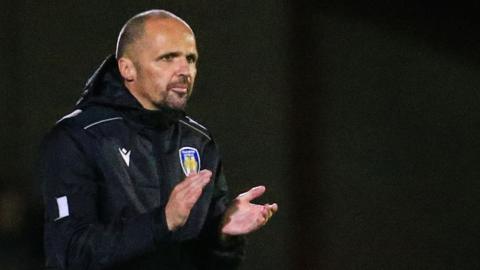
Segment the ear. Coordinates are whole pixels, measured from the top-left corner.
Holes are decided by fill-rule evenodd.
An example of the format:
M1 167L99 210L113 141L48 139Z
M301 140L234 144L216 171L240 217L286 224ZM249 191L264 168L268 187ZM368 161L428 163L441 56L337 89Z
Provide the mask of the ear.
M121 57L117 62L119 70L121 75L126 81L131 82L135 80L136 80L136 70L135 66L131 60L127 58L123 57Z

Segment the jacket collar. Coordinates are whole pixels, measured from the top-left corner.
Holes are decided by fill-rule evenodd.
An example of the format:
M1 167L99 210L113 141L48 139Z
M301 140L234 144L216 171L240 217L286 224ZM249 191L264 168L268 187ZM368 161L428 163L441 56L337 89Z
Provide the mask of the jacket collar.
M100 106L111 107L120 112L128 118L139 124L152 127L164 127L169 126L185 116L185 112L180 110L172 109L168 107L164 107L154 111L144 109L138 101L123 84L122 78L119 72L116 59L114 55L109 55L95 71L86 84L82 96L76 103L76 107L80 109L95 105Z

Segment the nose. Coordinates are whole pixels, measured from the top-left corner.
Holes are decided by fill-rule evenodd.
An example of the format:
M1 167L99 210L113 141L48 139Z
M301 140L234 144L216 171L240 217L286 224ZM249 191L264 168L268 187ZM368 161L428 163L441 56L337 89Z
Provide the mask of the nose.
M190 77L192 72L190 64L187 59L183 57L180 57L176 60L178 60L177 67L177 75L181 76Z

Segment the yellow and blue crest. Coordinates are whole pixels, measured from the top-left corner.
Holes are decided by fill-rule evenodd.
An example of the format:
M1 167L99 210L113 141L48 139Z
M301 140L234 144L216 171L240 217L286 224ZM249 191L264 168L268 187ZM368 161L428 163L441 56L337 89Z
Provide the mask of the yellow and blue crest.
M200 170L200 158L198 150L192 147L182 147L179 151L179 155L181 166L185 175L188 176L191 172L198 173Z

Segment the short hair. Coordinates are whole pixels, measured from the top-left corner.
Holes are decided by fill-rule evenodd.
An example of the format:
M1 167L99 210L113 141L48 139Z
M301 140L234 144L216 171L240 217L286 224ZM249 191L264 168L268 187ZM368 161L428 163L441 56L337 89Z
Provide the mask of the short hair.
M151 18L166 19L172 18L178 20L182 22L188 27L189 27L187 23L183 20L174 14L168 11L159 9L154 9L139 13L131 18L125 23L120 32L117 40L116 53L116 59L118 59L123 56L124 56L128 48L136 41L143 37L145 31L144 27L147 20Z

